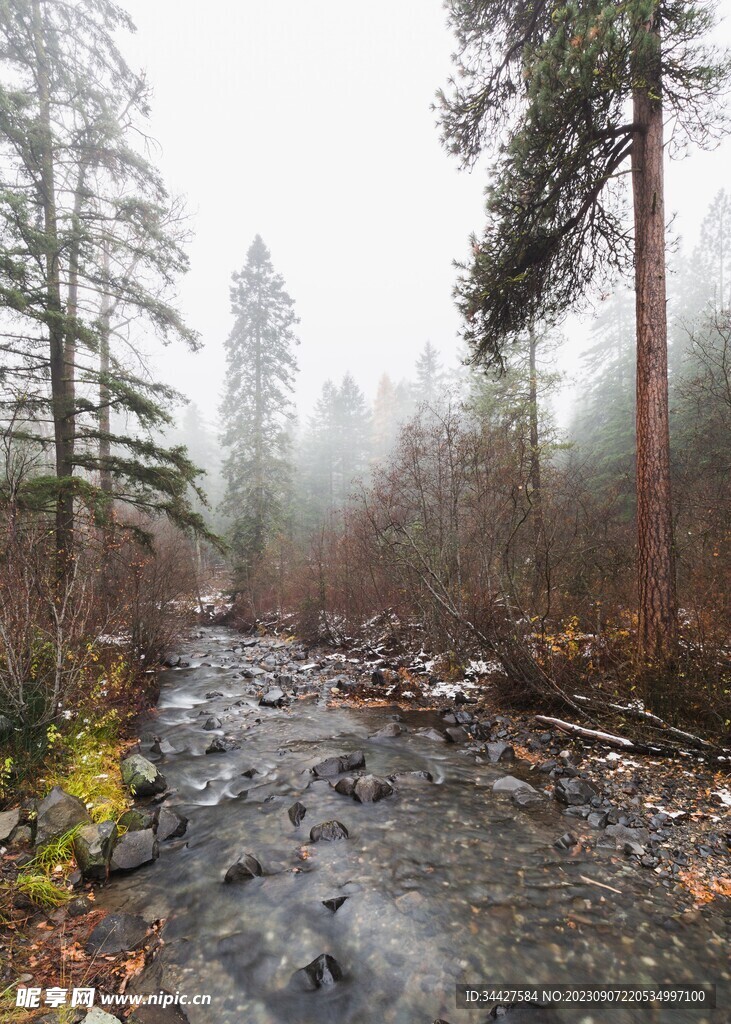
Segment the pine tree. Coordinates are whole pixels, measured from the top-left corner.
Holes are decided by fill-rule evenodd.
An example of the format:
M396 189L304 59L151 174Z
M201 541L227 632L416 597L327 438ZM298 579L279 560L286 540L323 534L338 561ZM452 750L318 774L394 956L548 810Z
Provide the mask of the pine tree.
M670 483L663 161L665 115L672 114L678 137L704 143L721 121L719 99L729 75L730 63L706 43L714 25L712 5L681 0L635 0L610 6L602 0L554 5L503 0L447 0L458 42L460 79L449 98L441 95L445 142L469 164L494 140L509 140L499 150L487 202L488 224L483 238L474 241L474 260L458 286L458 298L467 322L465 335L477 360L501 365L506 342L541 319L556 320L581 298L592 280L634 263L637 330L637 484L639 645L647 661L672 662L676 653L677 619ZM630 163L635 223L633 246L628 248L618 195L618 171Z
M168 407L177 396L148 377L146 366L131 374L109 347L121 342L110 317L114 307L125 326L124 344L133 343L134 329L147 328L167 341L178 338L195 348L197 340L164 295L187 265L169 199L157 171L132 143L147 114L147 91L143 80L129 69L115 42L116 31L133 28L125 14L108 0L70 0L66 4L41 0L10 0L0 7L0 48L5 76L0 83L1 174L0 185L0 301L3 307L1 348L6 358L0 415L11 442L29 443L47 454L16 496L32 509L55 512L59 572L65 573L74 554L74 525L80 506L108 514L112 497L154 514L164 512L179 525L203 528L186 496L198 473L183 449L163 449L152 440L152 430L171 420ZM113 436L107 415L109 409L122 410L135 426ZM23 395L25 424L21 437L14 434L16 396Z
M284 525L290 488L290 448L291 398L297 366L293 349L298 342L293 329L297 322L293 301L285 290L283 278L274 271L269 251L258 234L249 248L243 269L232 276L231 303L234 325L226 343L227 376L221 410L223 427L222 442L227 451L223 465L226 491L222 507L231 520L231 543L237 570L242 578L249 576L260 564L268 543Z

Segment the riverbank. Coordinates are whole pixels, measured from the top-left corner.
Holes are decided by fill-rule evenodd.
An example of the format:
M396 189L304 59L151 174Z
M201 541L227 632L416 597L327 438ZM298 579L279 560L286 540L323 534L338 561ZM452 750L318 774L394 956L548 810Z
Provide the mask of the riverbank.
M643 832L652 795L671 813L683 792L645 791L645 769L565 741L555 730L539 731L528 715L499 715L475 684L449 684L438 693L415 695L413 680L372 682L373 666L340 652L309 649L290 637L238 635L216 627L198 629L168 660L157 708L138 722L140 752L166 774L167 790L150 801L190 820L182 836L159 841L159 857L98 887L85 912L71 920L67 910L45 914L30 934L39 960L23 970L28 984L45 983L44 965L53 964L60 984L92 979L102 991L210 993L214 1010L189 1009L190 1024L277 1024L311 1020L312 995L293 994L289 979L323 953L337 960L345 981L316 1004L318 1022L454 1019L453 981L477 981L487 968L504 981L656 979L721 980L728 939L728 902L721 894L710 904L692 893L671 867L667 877L642 865L633 843L655 851L654 832L669 831L677 843L697 824L716 825L689 809L690 821ZM115 914L136 931L131 949L75 961L101 919ZM318 826L338 820L349 834L338 843L311 838ZM262 868L226 884L227 873L248 856ZM157 1009L154 1024L180 1024L182 1009ZM363 775L380 798L366 803L353 795ZM589 825L585 812L608 816L605 827ZM554 798L558 787L568 796L565 805ZM612 806L627 813L611 822ZM575 795L588 795L588 809Z

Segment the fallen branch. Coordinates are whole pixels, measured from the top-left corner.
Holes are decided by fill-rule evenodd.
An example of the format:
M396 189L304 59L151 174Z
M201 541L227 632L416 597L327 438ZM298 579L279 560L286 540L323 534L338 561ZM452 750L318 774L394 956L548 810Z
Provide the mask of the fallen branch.
M632 707L628 707L617 704L609 704L610 708L643 721L649 726L666 732L683 740L687 743L700 749L713 750L713 745L707 741L693 734L677 728L670 725L658 716L650 712Z
M577 735L587 739L599 741L611 746L631 752L643 753L648 752L661 752L661 748L654 749L643 744L639 744L627 738L587 728L555 718L543 716L536 716L536 722L551 726L571 735Z

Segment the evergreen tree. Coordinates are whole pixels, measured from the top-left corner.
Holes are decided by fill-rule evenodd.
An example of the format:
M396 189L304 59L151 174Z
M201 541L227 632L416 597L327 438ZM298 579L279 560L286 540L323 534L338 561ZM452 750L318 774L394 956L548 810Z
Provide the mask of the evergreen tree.
M231 543L237 570L244 579L259 566L268 542L284 527L290 490L290 448L291 398L297 366L293 349L298 342L293 331L297 321L293 301L285 290L283 278L274 271L269 251L258 234L249 248L243 270L232 276L231 303L234 326L225 344L227 373L221 412L223 427L222 442L227 451L222 465L226 491L222 507L231 520Z
M624 494L627 513L634 510L635 394L635 323L633 298L627 289L620 287L603 302L599 314L592 324L589 345L582 355L579 389L570 434L586 464L587 480L598 496L618 487Z
M729 75L729 61L705 43L714 25L712 5L682 0L634 0L609 6L603 0L555 5L504 0L447 0L458 41L460 80L442 101L445 142L467 162L473 162L489 142L508 139L499 151L487 202L488 224L483 238L474 242L474 260L458 288L459 303L467 321L466 335L476 359L501 366L506 342L542 318L551 321L564 314L598 275L634 263L637 319L637 484L639 639L641 652L649 661L672 662L676 652L677 625L670 483L663 160L665 114L671 114L679 137L704 142L719 123L719 99ZM617 198L619 170L629 161L632 179L635 227L633 248L629 250Z
M16 497L34 510L55 511L59 571L65 573L74 555L74 519L82 503L97 515L108 510L115 480L114 498L151 513L164 512L179 525L204 528L186 497L198 473L182 448L163 449L153 441L152 431L171 421L168 409L176 394L150 380L145 367L131 373L110 349L112 307L117 311L128 344L139 324L168 341L177 338L194 347L198 342L164 294L187 267L178 221L158 173L141 151L131 145L148 111L145 82L128 67L115 42L116 31L133 27L124 13L108 0L70 0L66 4L39 0L9 0L0 7L0 53L5 74L0 83L0 301L2 308L3 393L0 414L8 436L49 454ZM113 436L107 410L122 410L134 426ZM15 398L24 394L23 436L14 436Z
M414 398L417 405L425 404L432 405L442 396L442 385L445 378L438 351L428 340L417 359L415 369Z

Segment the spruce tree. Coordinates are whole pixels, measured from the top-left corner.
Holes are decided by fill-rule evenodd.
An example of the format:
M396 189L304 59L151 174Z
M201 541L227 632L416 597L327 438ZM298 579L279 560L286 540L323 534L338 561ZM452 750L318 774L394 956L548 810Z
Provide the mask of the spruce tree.
M706 142L721 123L719 100L729 74L729 61L708 42L715 21L712 4L682 0L631 0L616 4L595 0L554 5L541 0L446 0L457 38L459 79L441 99L445 143L468 164L489 147L498 148L487 203L488 224L482 238L473 240L474 257L458 287L458 299L467 323L465 334L476 359L501 366L506 343L542 318L550 321L561 317L599 276L634 265L637 331L637 483L639 647L648 662L671 663L676 654L677 618L670 482L663 163L664 119L671 116L677 142ZM619 197L624 165L631 170L635 231L629 245Z
M225 345L227 370L221 413L223 427L222 442L226 450L223 467L226 490L222 508L231 521L230 538L236 568L241 580L250 577L260 564L268 543L285 524L290 486L290 427L292 416L291 395L297 370L294 348L298 343L294 330L297 321L293 301L286 291L282 277L274 271L269 251L258 234L249 248L243 269L232 276L231 303L234 325Z

